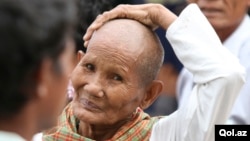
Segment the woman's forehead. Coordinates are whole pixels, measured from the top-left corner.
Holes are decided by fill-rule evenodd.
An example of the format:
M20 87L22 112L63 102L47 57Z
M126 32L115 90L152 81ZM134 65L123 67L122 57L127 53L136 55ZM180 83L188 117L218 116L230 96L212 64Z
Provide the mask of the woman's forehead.
M142 52L143 50L142 46L146 44L149 39L146 39L145 36L147 33L148 29L143 25L135 21L131 20L127 20L123 19L124 20L115 20L108 22L103 26L95 32L90 40L89 44L93 43L96 44L105 44L110 47L114 47L118 49L120 49L124 51L135 52Z
M89 50L84 57L85 60L88 61L92 61L104 63L108 64L119 65L128 66L126 67L133 65L137 60L136 61L136 56L128 52L119 50L112 49L110 48L97 47L95 48L90 48Z

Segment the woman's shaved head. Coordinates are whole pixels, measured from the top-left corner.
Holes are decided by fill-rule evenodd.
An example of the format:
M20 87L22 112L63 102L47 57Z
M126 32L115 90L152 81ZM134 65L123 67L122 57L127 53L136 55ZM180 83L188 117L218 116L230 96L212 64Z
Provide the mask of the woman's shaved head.
M76 91L76 95L74 98L74 113L80 120L90 124L94 124L104 126L118 124L123 123L129 119L137 107L146 108L153 102L160 92L162 88L162 82L154 81L163 61L163 49L156 35L152 31L142 24L132 20L119 19L107 22L99 29L95 32L89 41L88 47L85 55L81 59L79 63L73 72L71 77L72 83ZM89 100L96 104L96 107L93 111L83 107L84 103L83 99Z

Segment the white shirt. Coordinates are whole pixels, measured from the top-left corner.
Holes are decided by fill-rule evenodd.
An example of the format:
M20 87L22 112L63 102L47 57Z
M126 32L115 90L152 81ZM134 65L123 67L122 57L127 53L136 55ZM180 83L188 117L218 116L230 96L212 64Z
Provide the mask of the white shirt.
M250 53L250 30L249 32L250 24L250 19L248 15L245 15L245 16L242 22L236 30L227 39L223 44L229 51L237 57L238 57L241 65L245 67L247 74L246 82L242 88L239 95L236 100L228 120L227 123L230 124L250 124L250 111L248 107L250 107ZM185 103L187 100L192 90L193 84L193 76L187 69L183 68L178 78L177 87L177 94L178 102L179 106L185 105Z
M166 35L172 46L177 56L184 65L194 76L194 81L196 84L193 89L188 102L175 112L169 116L162 119L154 125L150 140L155 141L214 141L214 124L221 124L225 122L230 112L235 99L239 92L244 82L244 68L239 63L238 59L225 48L222 45L215 32L205 17L201 12L196 4L191 4L183 11L179 17L169 28Z
M250 19L248 15L246 15L244 19L240 25L232 35L224 42L224 46L230 50L233 54L239 58L241 64L245 67L247 76L246 81L246 82L242 88L240 93L236 100L232 110L228 121L226 122L229 124L250 124L250 109L249 111L250 103L250 30L249 32L250 24Z
M15 133L11 132L4 131L0 131L0 141L24 141L26 140L19 135Z

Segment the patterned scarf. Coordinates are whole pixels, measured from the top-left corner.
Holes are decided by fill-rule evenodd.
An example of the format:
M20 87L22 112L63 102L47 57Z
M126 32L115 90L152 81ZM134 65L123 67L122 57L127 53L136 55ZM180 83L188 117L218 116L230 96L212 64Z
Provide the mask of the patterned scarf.
M158 121L161 117L155 117L151 118L148 114L144 113L139 107L135 116L131 121L127 123L121 128L117 131L117 133L110 139L106 141L142 141L149 140L150 134L151 136L151 131L154 123ZM46 141L95 141L92 139L90 139L83 136L77 133L77 126L79 126L79 120L73 115L73 111L70 103L64 110L62 114L59 118L59 122L57 126L43 133L43 140Z

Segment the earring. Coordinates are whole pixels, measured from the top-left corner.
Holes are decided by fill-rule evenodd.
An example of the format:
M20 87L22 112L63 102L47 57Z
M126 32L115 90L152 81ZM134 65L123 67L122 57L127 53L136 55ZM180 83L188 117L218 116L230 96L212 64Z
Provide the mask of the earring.
M138 112L137 113L137 108L132 114L130 118L131 120L135 118L136 117Z

